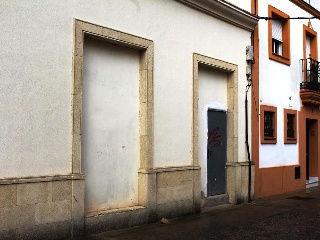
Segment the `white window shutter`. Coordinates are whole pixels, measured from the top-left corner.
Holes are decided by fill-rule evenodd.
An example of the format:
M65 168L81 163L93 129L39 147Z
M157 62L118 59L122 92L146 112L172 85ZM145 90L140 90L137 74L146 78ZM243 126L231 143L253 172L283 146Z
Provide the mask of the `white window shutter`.
M306 36L306 58L309 58L311 53L311 49L310 51L311 47L311 40L309 36Z
M272 38L277 40L281 42L282 42L282 22L278 20L272 20Z

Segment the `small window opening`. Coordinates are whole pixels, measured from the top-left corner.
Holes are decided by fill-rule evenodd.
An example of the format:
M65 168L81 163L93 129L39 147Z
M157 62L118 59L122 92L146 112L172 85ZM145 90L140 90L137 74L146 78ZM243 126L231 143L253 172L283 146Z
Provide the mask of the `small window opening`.
M287 138L295 138L294 123L294 119L295 115L293 114L287 114Z
M267 137L272 137L274 136L273 121L273 115L274 113L269 111L265 111L264 116L264 136Z

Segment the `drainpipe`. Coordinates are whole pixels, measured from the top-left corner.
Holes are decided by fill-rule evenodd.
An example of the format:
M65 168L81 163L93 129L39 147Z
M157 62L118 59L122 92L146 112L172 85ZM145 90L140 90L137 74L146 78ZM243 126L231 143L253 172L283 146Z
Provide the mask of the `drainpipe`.
M251 178L252 180L251 171L251 167L250 152L248 140L248 103L247 94L250 87L249 82L248 85L246 87L246 91L245 108L245 114L246 126L245 135L246 141L245 139L247 152L248 160L248 180L248 202L251 202Z
M248 159L248 202L251 202L251 182L252 178L251 173L251 161L249 144L248 135L249 137L248 120L248 92L252 84L252 72L253 52L253 46L247 46L246 49L246 57L247 65L246 69L247 83L246 88L245 107L245 140L247 153Z

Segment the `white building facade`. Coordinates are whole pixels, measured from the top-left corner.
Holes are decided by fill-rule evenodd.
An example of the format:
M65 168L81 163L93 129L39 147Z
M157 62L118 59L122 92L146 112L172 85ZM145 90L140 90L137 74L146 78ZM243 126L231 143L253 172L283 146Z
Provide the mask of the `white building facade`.
M1 137L0 200L0 238L16 239L29 237L33 239L67 238L156 221L162 217L170 218L201 211L201 206L207 206L217 201L236 203L245 201L248 197L248 164L245 140L245 119L244 104L247 82L246 47L251 45L251 36L258 19L251 14L251 1L243 1L239 7L224 1L163 0L149 1L140 0L102 1L30 1L0 1L0 27L2 31L0 38L1 85L0 104ZM209 160L209 153L213 162L220 161L222 168L218 173L207 169L216 169ZM217 177L222 181L220 190L215 189Z
M253 140L253 158L255 162L255 197L263 197L283 193L317 185L319 172L319 141L318 133L320 112L319 107L320 102L319 95L318 44L317 33L320 28L320 21L312 17L320 15L318 1L305 1L299 0L271 1L255 1L256 8L254 13L261 17L255 36L255 56L258 60L254 70L254 78L257 79L252 91L252 96L257 104L252 105L252 124L253 132L252 138L259 138L259 142ZM260 131L260 136L256 135Z

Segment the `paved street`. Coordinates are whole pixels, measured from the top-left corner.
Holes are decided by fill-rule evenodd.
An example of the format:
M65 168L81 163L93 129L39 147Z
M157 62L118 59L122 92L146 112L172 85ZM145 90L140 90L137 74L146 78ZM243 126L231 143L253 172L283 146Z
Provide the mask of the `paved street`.
M107 232L95 235L87 236L79 239L83 240L120 239L210 239L320 239L320 190L316 188L306 190L255 201L251 203L247 203L234 206L228 205L204 209L202 214L188 216L177 219L170 220L170 224L161 224L160 222L131 228Z

